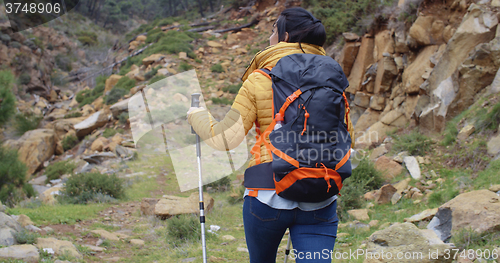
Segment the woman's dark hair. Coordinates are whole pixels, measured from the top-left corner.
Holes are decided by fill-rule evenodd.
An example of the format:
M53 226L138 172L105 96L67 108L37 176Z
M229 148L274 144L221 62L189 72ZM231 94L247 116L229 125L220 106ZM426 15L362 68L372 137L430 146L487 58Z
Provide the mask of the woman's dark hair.
M278 37L279 41L284 41L286 36L285 32L288 32L289 37L288 42L291 43L305 43L323 46L326 40L326 32L324 27L320 20L316 19L311 13L304 9L299 7L292 7L294 8L285 9L280 15L276 23L276 27L278 31Z

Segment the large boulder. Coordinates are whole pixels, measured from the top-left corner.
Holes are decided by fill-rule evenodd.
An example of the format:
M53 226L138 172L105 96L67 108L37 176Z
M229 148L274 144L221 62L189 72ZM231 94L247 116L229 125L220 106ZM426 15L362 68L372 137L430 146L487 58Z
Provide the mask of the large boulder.
M56 138L54 130L50 129L37 129L26 132L20 139L14 141L10 140L5 143L8 146L14 149L18 150L19 155L19 159L23 162L28 166L28 174L31 175L42 167L44 162L54 155L56 147Z
M20 232L22 229L22 227L16 220L9 216L4 213L0 212L0 246L10 246L16 244L17 242L15 238L14 233Z
M185 198L174 196L165 196L158 201L155 205L154 212L155 215L161 218L168 218L172 216L182 214L186 214L199 213L199 193L192 193L189 198ZM210 211L214 204L214 199L204 192L205 211ZM142 211L146 214L147 211Z
M471 229L478 233L482 233L500 230L500 205L499 196L495 193L485 189L461 194L439 207L439 209L437 213L429 224L427 228L434 230L442 240L446 240L452 235L463 229Z
M46 125L45 128L50 129L48 128L53 128L56 134L56 136L58 140L62 140L69 131L74 130L74 125L78 124L86 119L86 117L79 117L77 118L60 119Z
M116 103L110 107L110 111L111 111L114 118L117 119L118 119L119 115L124 112L128 112L128 103L130 99L126 99Z
M123 76L118 75L114 74L107 79L106 79L105 83L105 87L104 94L105 94L113 88L116 84Z
M14 245L8 247L0 248L0 259L20 260L24 262L28 262L33 263L39 262L39 258L40 259L38 250L35 246L31 245Z
M362 80L365 73L367 67L374 62L373 52L374 48L374 38L363 37L362 39L360 48L357 56L348 79L350 86L345 90L350 93L355 94L360 89Z
M69 241L58 240L54 238L37 238L37 242L36 246L40 249L48 248L52 248L52 249L56 255L60 255L67 254L78 259L84 258L83 257L79 252L75 246Z
M381 156L376 160L375 165L375 169L376 169L381 172L383 176L386 181L390 181L398 175L403 171L403 167L400 164L385 156Z
M434 262L445 262L450 263L453 261L453 257L446 259L445 250L449 250L453 248L448 244L443 243L433 231L418 229L413 223L397 223L385 229L373 233L368 239L369 241L367 245L364 263L397 262L421 262L425 263ZM381 256L383 253L384 257Z
M94 130L103 126L110 120L111 112L108 107L104 107L104 108L97 112L93 114L83 121L73 126L75 127L76 133L78 137L83 137L89 134L94 131Z

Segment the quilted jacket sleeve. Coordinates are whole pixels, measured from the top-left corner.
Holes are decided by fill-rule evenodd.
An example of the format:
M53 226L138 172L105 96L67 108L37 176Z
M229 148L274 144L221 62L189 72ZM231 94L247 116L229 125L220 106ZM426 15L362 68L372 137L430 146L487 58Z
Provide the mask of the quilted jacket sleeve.
M217 122L209 112L208 110L201 110L192 112L188 117L188 121L193 127L193 128L203 141L213 148L222 151L235 148L241 143L248 132L252 127L256 119L257 114L254 87L252 82L252 78L248 78L243 84L238 93L230 110L221 122ZM224 139L227 141L227 149L225 144Z

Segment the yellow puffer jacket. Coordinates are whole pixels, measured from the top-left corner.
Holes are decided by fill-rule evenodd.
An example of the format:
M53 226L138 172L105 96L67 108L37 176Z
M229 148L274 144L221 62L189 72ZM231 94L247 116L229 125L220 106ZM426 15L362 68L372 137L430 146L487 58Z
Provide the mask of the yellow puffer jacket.
M244 137L253 126L257 119L261 131L265 131L272 121L272 83L270 79L258 72L254 72L254 70L268 67L274 67L279 60L285 56L297 53L303 53L298 43L291 43L281 42L277 44L269 47L256 54L242 78L243 84L236 97L231 109L220 123L215 121L208 111L204 110L199 110L192 112L188 117L188 121L199 136L210 146L217 149L224 150L225 148L222 136L218 136L224 131L229 149L235 148L243 141ZM302 49L307 53L311 54L326 55L324 49L319 46L301 43ZM270 156L263 143L260 149L261 163L272 161L272 156ZM255 156L252 156L248 167L256 165ZM352 137L353 136L352 125L349 120L348 126ZM269 137L265 139L269 142Z

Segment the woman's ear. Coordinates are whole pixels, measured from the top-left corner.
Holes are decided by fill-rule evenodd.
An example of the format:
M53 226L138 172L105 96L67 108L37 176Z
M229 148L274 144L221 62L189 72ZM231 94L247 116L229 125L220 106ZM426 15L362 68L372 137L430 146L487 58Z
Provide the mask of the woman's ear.
M285 32L285 37L284 42L288 42L289 40L289 36L288 32Z

